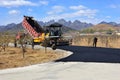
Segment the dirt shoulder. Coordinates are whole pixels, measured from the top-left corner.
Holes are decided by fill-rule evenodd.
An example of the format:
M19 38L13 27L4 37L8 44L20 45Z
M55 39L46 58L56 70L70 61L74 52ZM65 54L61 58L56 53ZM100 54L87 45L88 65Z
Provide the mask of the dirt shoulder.
M1 51L0 54L0 69L12 68L19 67L28 66L30 65L42 63L56 60L57 59L62 58L64 56L63 52L59 51L55 51L47 49L47 53L45 53L44 49L38 49L34 50L27 48L25 54L25 58L23 58L22 49L20 48L7 47L5 51Z

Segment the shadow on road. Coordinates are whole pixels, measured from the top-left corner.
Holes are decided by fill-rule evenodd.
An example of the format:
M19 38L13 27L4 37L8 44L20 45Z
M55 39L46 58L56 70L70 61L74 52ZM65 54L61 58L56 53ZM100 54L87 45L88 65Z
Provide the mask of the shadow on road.
M67 57L56 61L57 62L95 62L110 63L120 63L120 49L105 48L101 48L97 47L97 48L92 47L88 47L76 46L60 46L57 48L70 51L74 52L73 53L73 54Z

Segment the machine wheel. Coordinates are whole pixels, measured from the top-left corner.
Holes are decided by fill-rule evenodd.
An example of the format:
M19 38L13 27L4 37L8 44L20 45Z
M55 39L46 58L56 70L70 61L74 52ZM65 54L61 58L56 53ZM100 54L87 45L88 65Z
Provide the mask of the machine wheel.
M55 49L57 48L55 44L54 44L51 46L53 50L57 50Z

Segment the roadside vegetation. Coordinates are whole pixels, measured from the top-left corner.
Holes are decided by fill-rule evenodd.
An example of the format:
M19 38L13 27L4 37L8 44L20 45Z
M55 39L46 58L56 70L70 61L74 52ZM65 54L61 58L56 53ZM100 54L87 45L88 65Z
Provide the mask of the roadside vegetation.
M10 43L14 43L15 35L11 35L7 33L0 33L0 69L12 68L19 67L28 66L30 65L42 63L56 60L57 59L62 58L64 54L62 53L64 52L59 51L55 51L47 49L47 50L46 52L44 48L40 49L35 49L24 47L26 48L18 47L11 47L7 45ZM24 53L23 50L23 49L25 49Z
M91 46L89 47L93 46L93 41L94 37L97 37L98 39L97 43L97 47L101 47L112 48L120 48L120 36L118 35L78 35L80 36L76 36L73 40L73 45L84 46Z
M19 67L29 66L30 65L43 63L56 60L57 59L61 58L63 57L63 53L61 52L54 51L52 50L47 50L47 53L44 53L46 52L42 49L38 49L34 50L27 48L25 53L25 57L23 58L22 54L22 50L19 48L7 47L5 51L4 50L0 52L0 69L12 68Z

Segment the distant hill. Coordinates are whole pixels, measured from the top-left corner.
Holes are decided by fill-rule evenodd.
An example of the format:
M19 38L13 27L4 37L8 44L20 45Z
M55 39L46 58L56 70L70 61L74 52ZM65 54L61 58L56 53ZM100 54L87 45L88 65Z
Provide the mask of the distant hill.
M62 24L76 30L80 30L86 28L93 26L93 24L89 23L82 22L78 20L72 21L74 22L68 21L63 20L65 19L61 19L57 21L59 22L58 23Z
M74 22L63 20L65 19L61 19L57 21L53 20L51 20L47 22L39 21L37 22L43 27L49 25L56 22L62 24L63 26L63 32L71 31L69 32L78 30L85 31L89 31L87 32L91 31L89 32L101 31L112 30L110 31L120 30L120 24L113 22L107 22L103 21L96 25L94 25L90 23L88 23L82 22L78 20L72 21ZM24 30L21 23L18 24L12 23L10 24L9 24L5 26L0 26L0 32L4 32L8 31L14 33L15 33L19 31Z
M0 32L8 32L12 34L13 33L15 34L19 31L24 31L24 28L22 27L22 23L16 24L12 24L14 23L4 26L0 26ZM71 31L75 31L76 30L69 27L67 27L63 25L62 27L64 27L62 29L63 33ZM41 25L41 23L39 21L38 23ZM44 29L45 24L44 26L42 26ZM43 24L42 23L42 25L43 25Z
M91 32L89 33L99 32L103 32L107 33L108 31L108 33L118 31L120 31L120 27L119 24L112 22L113 23L109 22L111 23L104 22L102 22L98 24L88 28L81 30L81 32L89 32L87 33Z
M118 28L118 27L108 24L100 24L96 25L90 28L97 31L108 30L117 30Z
M63 30L64 32L74 30L78 30L86 28L93 26L93 24L89 23L79 22L81 21L76 20L72 22L70 21L66 21L63 19L58 20L57 22L63 25ZM0 26L0 31L3 32L7 31L12 32L10 31L15 32L22 30L23 30L22 24L21 23L17 24L12 23L10 24L9 24L5 26ZM49 25L56 22L57 21L52 20L51 20L47 22L39 21L37 22L43 27L47 25Z
M120 26L120 24L119 24L115 22L107 22L103 21L98 24L108 24L114 26Z
M19 31L23 30L22 24L21 23L17 24L12 23L5 26L2 26L2 29L1 27L0 32L4 32L17 33Z

